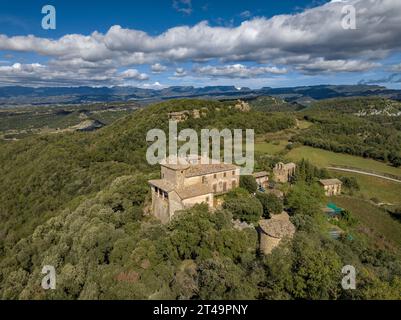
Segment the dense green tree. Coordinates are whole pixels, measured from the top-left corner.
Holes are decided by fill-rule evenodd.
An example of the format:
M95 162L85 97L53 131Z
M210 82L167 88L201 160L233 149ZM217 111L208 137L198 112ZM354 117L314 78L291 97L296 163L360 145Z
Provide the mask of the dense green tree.
M231 212L234 218L249 223L257 223L260 219L263 213L263 209L262 205L258 199L251 195L246 196L242 196L235 198L227 199L223 205L224 208Z
M344 99L331 99L317 102L310 108L305 111L305 118L309 121L313 122L313 126L303 131L293 138L293 142L298 142L313 147L320 148L340 153L345 153L378 160L388 162L397 167L401 165L401 151L400 147L401 143L401 134L399 117L393 117L385 115L390 111L395 114L401 110L399 102L389 100L380 98L348 98Z
M233 263L231 259L225 258L215 257L201 263L198 268L199 270L199 298L205 300L226 300L249 299L255 299L257 295L257 291L255 285L249 282L243 269Z
M242 176L244 175L240 176L240 187L247 190L250 193L255 193L258 187L258 186L254 177L249 175L247 176Z
M315 182L320 179L325 179L330 178L330 176L327 170L323 168L324 169L320 169L310 163L308 160L302 159L301 161L297 163L297 165L294 180L298 182L303 182L309 184L311 184Z
M263 209L263 215L265 218L269 218L273 215L276 214L280 214L283 210L283 205L282 201L278 197L273 194L269 194L258 192L257 192L256 196L259 201L261 202Z
M323 190L320 186L316 184L308 185L302 183L298 183L291 189L286 199L286 204L289 210L292 214L315 215L321 212L322 207L324 199L324 194Z
M360 189L359 183L355 177L341 177L340 181L341 180L343 184L343 188L344 187L351 191L359 191Z

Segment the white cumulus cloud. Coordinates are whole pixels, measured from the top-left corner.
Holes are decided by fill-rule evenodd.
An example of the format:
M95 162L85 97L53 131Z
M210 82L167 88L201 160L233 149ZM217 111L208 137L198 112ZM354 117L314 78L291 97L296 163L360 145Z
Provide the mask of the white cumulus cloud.
M216 66L208 66L197 68L196 72L201 75L205 75L213 77L236 78L250 78L260 76L264 76L270 74L283 74L287 73L287 69L282 69L275 67L247 67L241 64L232 64L234 65Z
M344 2L333 1L317 7L306 9L302 13L277 15L270 18L260 17L244 21L240 25L227 27L211 26L208 22L203 21L193 26L178 26L168 29L157 35L151 35L141 30L123 28L117 25L113 26L105 33L95 31L88 35L76 34L68 34L56 39L37 37L32 35L20 36L10 36L0 33L0 50L12 52L30 52L48 57L48 61L44 66L30 73L40 77L70 79L70 75L75 75L77 82L97 82L106 77L110 76L110 83L114 83L123 77L116 70L127 69L125 75L132 75L132 79L140 81L148 76L132 71L135 66L149 64L153 73L164 72L164 64L173 63L207 63L211 65L221 64L215 67L203 66L198 71L214 77L240 77L257 76L264 73L278 74L285 70L295 70L300 73L359 72L378 67L384 58L401 51L400 23L401 11L401 0L350 0L345 3L356 8L357 30L346 30L342 28ZM0 77L4 80L9 74L9 81L15 81L20 73L22 82L28 70L11 73L10 65L4 69ZM179 10L192 10L192 4L190 0L173 1ZM185 77L186 71L178 72L179 67L175 72L175 77ZM248 63L257 67L247 67ZM30 68L27 63L24 68ZM280 65L282 69L274 67Z

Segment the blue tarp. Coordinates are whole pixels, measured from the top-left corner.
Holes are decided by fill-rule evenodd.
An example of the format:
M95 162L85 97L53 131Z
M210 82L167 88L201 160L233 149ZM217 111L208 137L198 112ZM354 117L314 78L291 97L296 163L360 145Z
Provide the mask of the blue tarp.
M337 207L334 203L330 203L327 205L327 209L328 208L335 212L335 213L339 213L338 214L342 212L343 210L344 209Z

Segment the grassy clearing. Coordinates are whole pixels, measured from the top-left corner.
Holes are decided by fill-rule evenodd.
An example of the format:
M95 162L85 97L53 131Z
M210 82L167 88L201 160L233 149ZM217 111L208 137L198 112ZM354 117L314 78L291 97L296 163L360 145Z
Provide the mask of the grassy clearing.
M307 159L317 166L322 167L326 167L332 165L349 166L362 169L368 170L372 170L379 173L386 173L401 176L401 168L392 167L384 163L370 159L367 159L355 156L333 152L306 146L302 146L294 149L289 152L286 156L289 160L296 161L303 159Z
M401 223L395 220L385 211L377 207L366 201L359 199L348 197L334 197L332 200L339 206L350 211L358 220L360 225L365 232L369 233L373 233L377 241L385 240L395 245L399 248L401 248Z
M283 141L271 142L256 142L255 145L255 151L258 152L266 153L272 155L278 154L279 153L284 150L288 143L288 141L287 141L281 140Z
M308 121L302 120L300 120L297 122L298 128L302 130L307 129L313 125L313 123Z
M386 203L390 203L399 206L401 205L401 183L392 182L390 181L374 177L357 174L334 171L331 171L334 175L339 177L343 176L350 177L355 177L357 180L361 190L355 193L354 195L368 200L373 198L377 198L381 202Z

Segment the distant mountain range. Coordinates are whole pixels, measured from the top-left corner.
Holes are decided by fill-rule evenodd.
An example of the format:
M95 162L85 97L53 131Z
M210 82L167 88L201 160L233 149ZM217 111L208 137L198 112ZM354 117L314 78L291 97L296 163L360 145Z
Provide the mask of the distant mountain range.
M98 102L125 101L135 101L147 103L169 99L180 98L192 98L233 99L238 98L249 99L261 96L276 96L291 102L295 101L301 104L308 104L315 100L338 97L359 96L380 96L397 100L401 100L401 90L391 90L381 86L363 85L321 85L317 86L312 86L281 88L275 88L265 87L260 89L240 88L240 89L233 86L214 86L198 88L191 86L177 86L165 88L160 90L131 87L43 87L37 88L17 86L0 87L0 107L20 105L70 104L78 104Z

